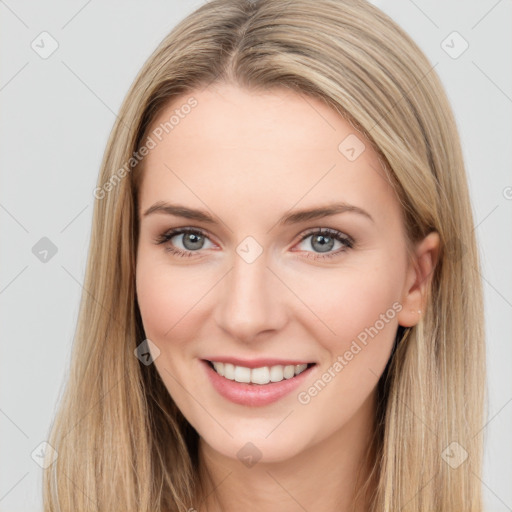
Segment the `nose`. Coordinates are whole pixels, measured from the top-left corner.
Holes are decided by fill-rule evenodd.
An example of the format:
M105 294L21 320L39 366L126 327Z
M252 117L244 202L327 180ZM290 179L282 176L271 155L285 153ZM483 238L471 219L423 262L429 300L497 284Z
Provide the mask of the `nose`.
M255 261L248 263L236 253L233 262L233 267L223 280L219 290L218 302L215 315L217 325L234 339L248 343L260 338L263 333L270 334L283 328L287 321L286 296L286 290L283 284L268 266L265 250Z

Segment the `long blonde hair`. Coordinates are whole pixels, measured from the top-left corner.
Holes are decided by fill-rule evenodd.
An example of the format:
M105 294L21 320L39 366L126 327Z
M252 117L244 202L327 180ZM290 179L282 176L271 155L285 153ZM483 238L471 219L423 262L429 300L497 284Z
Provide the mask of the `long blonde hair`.
M196 499L202 487L198 467L198 435L177 408L153 365L144 365L133 352L145 338L135 292L135 260L138 235L137 194L141 173L142 147L153 119L175 96L185 97L215 81L231 82L243 87L264 90L279 86L324 100L362 134L377 152L392 179L403 211L410 244L434 230L440 234L441 249L423 318L417 326L398 330L396 347L380 382L372 457L372 479L371 512L472 511L482 511L480 482L485 388L484 323L479 259L464 165L456 124L447 97L432 65L411 38L385 14L364 0L212 0L181 21L148 59L129 90L107 144L99 176L87 266L68 379L48 441L58 452L57 460L44 473L44 511L186 511L198 505Z

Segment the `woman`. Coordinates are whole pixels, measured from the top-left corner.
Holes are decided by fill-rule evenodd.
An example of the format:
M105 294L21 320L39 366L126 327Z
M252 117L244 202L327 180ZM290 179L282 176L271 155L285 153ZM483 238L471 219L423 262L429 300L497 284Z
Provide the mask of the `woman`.
M107 146L98 182L88 265L68 385L49 438L59 457L45 473L45 510L224 510L429 511L481 511L480 475L484 395L484 327L479 265L465 171L456 127L446 96L433 68L412 40L380 10L361 0L279 1L212 0L182 21L167 37L143 67L127 95Z

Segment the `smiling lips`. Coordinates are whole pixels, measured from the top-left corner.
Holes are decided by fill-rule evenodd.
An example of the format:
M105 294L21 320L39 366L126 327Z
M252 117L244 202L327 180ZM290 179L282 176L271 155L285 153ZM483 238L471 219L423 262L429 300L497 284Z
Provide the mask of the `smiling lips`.
M308 363L297 361L273 359L262 359L244 360L231 357L220 357L207 360L211 367L221 376L227 379L241 383L266 384L273 382L279 382L285 379L290 379L298 375L315 363Z
M280 364L272 364L268 366L254 366L262 362L251 361L251 367L236 364L220 359L212 358L212 360L202 360L208 379L220 395L235 403L247 406L264 406L276 401L288 394L307 379L316 363Z

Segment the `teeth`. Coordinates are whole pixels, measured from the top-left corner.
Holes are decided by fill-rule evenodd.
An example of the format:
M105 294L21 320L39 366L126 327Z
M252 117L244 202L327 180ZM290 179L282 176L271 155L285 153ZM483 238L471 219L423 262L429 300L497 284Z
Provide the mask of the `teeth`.
M270 382L279 382L285 379L290 379L301 373L307 368L307 364L293 365L285 365L287 366L278 365L270 367L263 367L250 369L246 367L238 366L228 363L216 362L212 362L216 372L227 379L242 383L266 384Z

